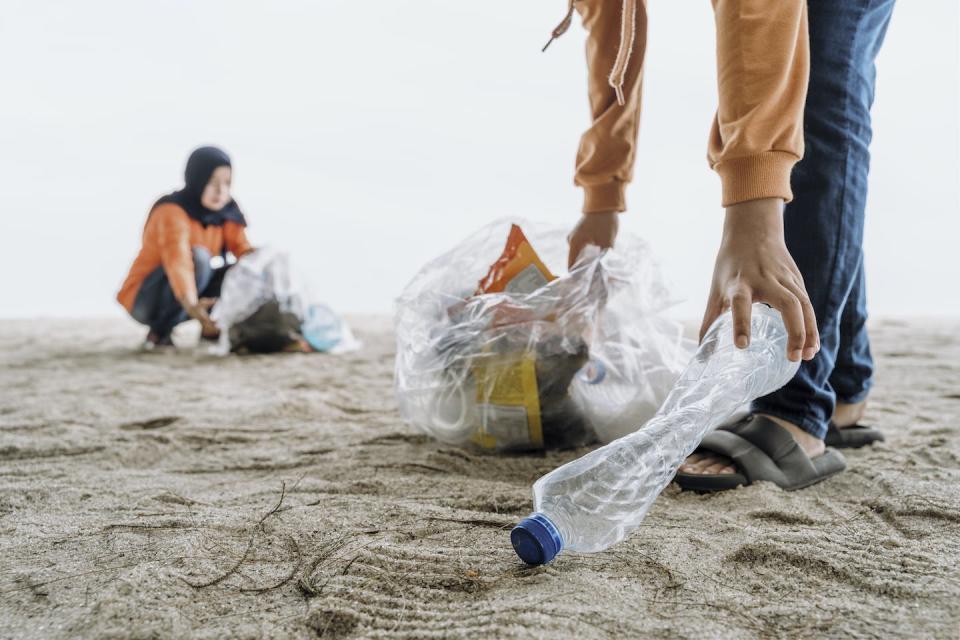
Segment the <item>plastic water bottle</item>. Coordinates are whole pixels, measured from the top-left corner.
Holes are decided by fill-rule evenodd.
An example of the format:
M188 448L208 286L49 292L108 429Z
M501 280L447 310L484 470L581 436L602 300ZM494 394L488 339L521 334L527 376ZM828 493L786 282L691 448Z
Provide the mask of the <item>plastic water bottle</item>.
M693 350L690 350L682 361L672 364L658 362L650 353L636 353L616 354L622 358L635 356L642 366L623 367L621 362L608 363L603 359L594 359L578 373L571 386L571 393L587 423L602 443L607 443L630 434L655 415L678 378Z
M530 565L550 562L560 551L599 552L621 541L640 524L655 499L667 485L684 459L693 452L708 432L724 423L746 403L780 388L794 376L800 365L786 359L787 334L780 313L764 305L756 304L752 307L751 342L745 350L734 345L731 313L725 313L711 326L698 350L655 416L641 429L562 466L537 480L533 488L535 513L518 524L511 533L511 541L519 557Z

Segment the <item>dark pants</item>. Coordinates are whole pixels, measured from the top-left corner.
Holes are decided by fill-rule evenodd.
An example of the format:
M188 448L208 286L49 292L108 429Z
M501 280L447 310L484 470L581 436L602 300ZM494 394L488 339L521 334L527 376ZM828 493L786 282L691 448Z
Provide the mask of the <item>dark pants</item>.
M823 439L836 402L853 403L864 400L872 384L873 365L865 323L867 318L862 244L869 163L868 149L872 134L870 114L875 85L875 61L891 16L894 0L808 0L811 47L811 75L804 116L805 154L791 175L795 198L785 209L786 243L802 274L816 314L822 348L813 360L803 363L794 379L779 391L755 401L753 410L780 417Z
M137 294L131 314L137 321L149 326L150 330L159 337L169 336L175 326L189 319L188 315L174 295L166 273L161 265L145 278ZM218 297L226 268L212 269L210 262L211 256L208 250L202 247L193 247L194 274L199 297Z

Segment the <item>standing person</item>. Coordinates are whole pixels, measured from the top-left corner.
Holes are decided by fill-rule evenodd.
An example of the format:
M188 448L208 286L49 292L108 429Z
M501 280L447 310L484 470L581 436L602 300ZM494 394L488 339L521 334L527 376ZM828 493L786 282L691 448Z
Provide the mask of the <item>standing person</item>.
M803 361L796 377L784 388L755 402L749 418L708 435L676 476L681 487L715 491L766 479L790 490L806 487L846 468L842 455L824 445L827 435L836 446L858 446L883 437L875 430L857 426L871 382L873 368L867 338L862 238L871 131L869 112L876 84L874 63L890 18L894 0L713 0L716 20L719 103L709 140L708 160L721 179L725 222L700 335L725 309L732 308L737 346L749 344L750 306L755 301L767 303L782 312L789 336L787 357ZM624 190L632 175L639 115L646 30L645 0L576 0L553 37L565 31L576 7L588 32L589 90L593 121L580 142L575 181L586 193L582 217L570 235L571 263L586 244L613 247L618 227L617 215L626 209Z
M139 322L150 327L143 347L149 349L172 346L171 334L176 325L192 318L200 321L203 339L216 339L220 332L207 313L216 302L226 265L214 269L210 259L228 251L239 257L252 250L245 233L246 219L231 195L232 164L228 154L215 147L200 147L189 156L185 171L185 187L159 199L150 210L142 237L142 248L133 263L117 297L121 305Z

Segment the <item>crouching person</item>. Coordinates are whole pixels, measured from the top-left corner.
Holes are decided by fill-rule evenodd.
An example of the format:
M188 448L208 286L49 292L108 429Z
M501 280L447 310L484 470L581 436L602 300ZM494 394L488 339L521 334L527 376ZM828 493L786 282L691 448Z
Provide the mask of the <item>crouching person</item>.
M228 252L239 257L252 250L245 233L246 221L236 202L231 197L232 167L229 155L216 147L201 147L193 152L187 162L184 188L159 199L150 210L142 236L142 246L116 298L135 320L150 328L143 347L149 349L172 346L171 334L175 326L192 318L200 321L203 339L217 339L219 330L208 314L218 297L223 276L228 266L222 259L215 268L211 260Z

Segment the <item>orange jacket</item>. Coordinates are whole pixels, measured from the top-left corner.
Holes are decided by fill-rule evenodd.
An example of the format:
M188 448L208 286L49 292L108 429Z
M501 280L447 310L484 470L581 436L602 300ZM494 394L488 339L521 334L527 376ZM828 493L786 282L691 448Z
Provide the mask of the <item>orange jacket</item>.
M194 270L192 247L201 246L209 250L211 255L219 255L224 247L238 257L252 250L243 226L234 222L227 222L222 226L203 227L199 222L189 217L184 209L174 203L166 203L158 206L152 211L145 226L142 238L142 246L116 298L128 311L132 311L137 294L144 279L158 267L163 266L173 291L179 301L195 302L198 296Z

